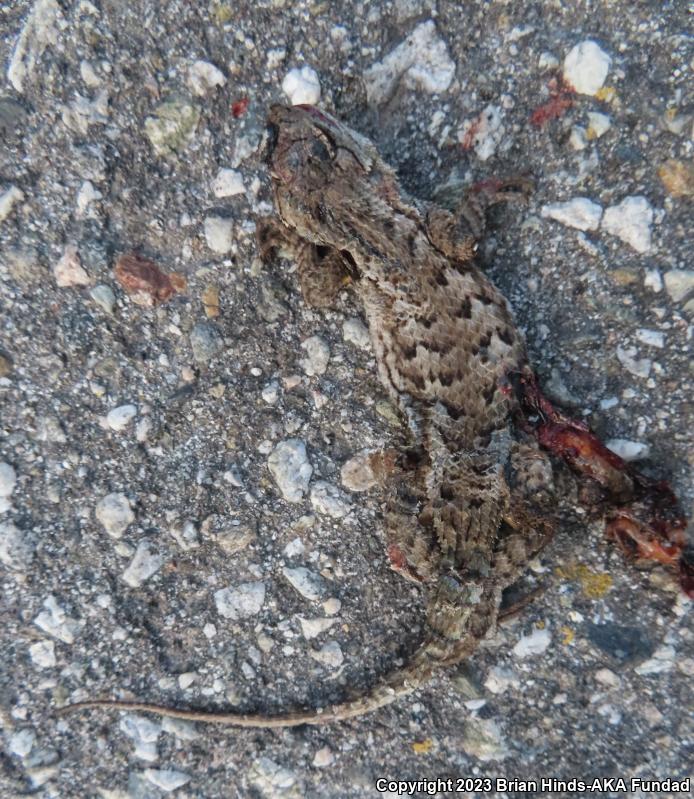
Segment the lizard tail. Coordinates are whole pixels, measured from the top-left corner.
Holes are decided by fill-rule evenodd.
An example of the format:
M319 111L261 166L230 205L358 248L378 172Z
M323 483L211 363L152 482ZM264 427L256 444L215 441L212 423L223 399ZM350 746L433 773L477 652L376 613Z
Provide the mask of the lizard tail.
M140 711L177 719L250 728L282 728L303 725L322 725L363 715L390 704L399 698L412 692L429 680L436 666L429 654L428 644L423 644L407 665L390 673L371 690L356 698L321 709L274 715L240 714L169 707L149 702L93 699L64 706L56 711L61 715L85 709L103 708L109 710Z

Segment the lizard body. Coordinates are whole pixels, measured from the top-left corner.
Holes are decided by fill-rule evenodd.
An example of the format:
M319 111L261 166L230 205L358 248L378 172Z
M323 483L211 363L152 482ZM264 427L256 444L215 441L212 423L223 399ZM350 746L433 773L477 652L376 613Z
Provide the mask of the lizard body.
M356 716L376 709L417 688L439 668L467 658L497 622L502 591L518 578L530 558L551 538L552 528L545 501L552 488L552 467L537 438L563 442L571 435L590 450L593 472L605 473L604 488L622 500L633 498L635 488L624 464L604 454L590 433L544 405L527 362L526 347L505 299L473 261L477 241L483 233L485 207L508 198L503 186L468 194L455 212L418 205L403 194L393 170L383 162L372 143L314 107L273 107L268 120L271 133L269 160L276 209L282 224L258 221L258 241L264 258L281 245L293 252L305 300L315 306L327 306L346 282L351 282L364 307L381 381L404 418L412 441L409 460L403 456L392 465L386 519L387 550L392 566L406 577L422 583L428 593L427 630L421 645L404 667L393 672L364 695L329 708L275 716L247 715L175 709L150 703L92 700L68 706L67 710L91 707L147 711L176 718L252 727L275 727L326 723ZM532 410L545 419L542 435L535 435L525 420ZM559 452L559 442L546 446Z

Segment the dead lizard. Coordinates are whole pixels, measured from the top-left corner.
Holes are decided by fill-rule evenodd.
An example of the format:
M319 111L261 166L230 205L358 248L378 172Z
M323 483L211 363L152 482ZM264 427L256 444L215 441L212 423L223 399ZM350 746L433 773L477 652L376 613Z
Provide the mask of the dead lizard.
M470 191L454 213L435 206L425 207L408 198L370 141L313 106L273 107L269 116L269 161L276 207L281 223L259 220L257 237L263 258L280 246L293 252L304 297L313 306L325 306L350 282L364 305L381 380L408 426L412 451L390 461L390 491L386 515L387 551L392 567L428 590L427 634L407 665L395 671L365 695L325 709L271 716L176 709L138 701L91 700L68 706L63 711L97 707L146 711L176 718L251 727L277 727L334 722L372 711L421 686L436 670L467 658L497 622L503 590L520 577L529 559L549 541L553 529L547 500L552 488L552 463L545 450L561 457L598 487L614 508L607 513L608 532L637 556L655 559L680 570L682 586L692 592L691 567L682 559L684 520L668 487L647 480L606 449L585 426L566 418L541 394L528 363L525 346L505 299L475 264L474 256L485 225L485 208L510 197L509 185L488 183Z

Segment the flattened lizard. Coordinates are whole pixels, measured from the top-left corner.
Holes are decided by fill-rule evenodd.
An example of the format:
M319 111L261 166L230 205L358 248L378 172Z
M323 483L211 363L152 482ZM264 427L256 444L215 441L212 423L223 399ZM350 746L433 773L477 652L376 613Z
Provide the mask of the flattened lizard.
M371 142L322 111L309 106L272 107L269 117L269 164L279 222L258 221L258 242L264 258L280 246L293 252L305 301L314 306L326 306L350 282L364 306L382 384L400 410L411 437L411 452L390 460L390 490L386 515L387 552L394 569L423 584L428 593L426 637L406 665L390 674L364 695L325 709L270 716L179 709L138 701L93 700L68 706L64 711L95 707L146 711L177 718L250 727L281 727L332 722L371 712L420 687L438 669L468 657L497 622L503 590L518 578L530 558L551 539L552 525L546 501L552 490L552 463L545 450L564 458L576 471L588 476L614 506L607 514L608 533L632 553L679 569L684 590L693 592L691 568L682 556L684 520L667 485L646 480L605 448L583 424L569 420L542 395L527 361L526 347L505 299L476 265L474 256L485 225L485 208L512 196L511 186L488 186L469 193L454 212L419 204L407 197Z

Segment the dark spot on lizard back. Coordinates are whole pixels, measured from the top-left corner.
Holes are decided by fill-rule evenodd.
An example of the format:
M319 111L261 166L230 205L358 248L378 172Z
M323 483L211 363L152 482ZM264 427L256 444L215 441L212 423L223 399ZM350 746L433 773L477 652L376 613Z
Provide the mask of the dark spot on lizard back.
M508 346L512 346L515 340L512 331L508 329L497 328L496 333L499 339Z
M471 303L470 298L467 296L463 298L463 299L457 313L458 318L470 319L472 314Z
M448 278L446 276L444 271L441 270L436 273L435 280L438 285L446 288L449 284Z

